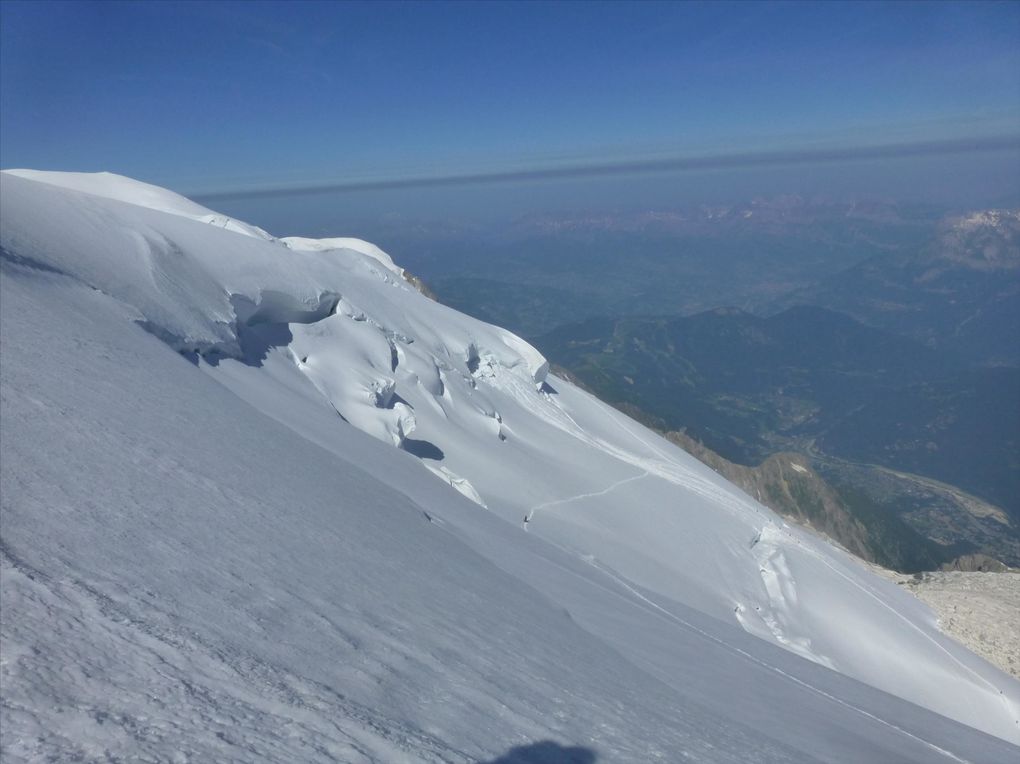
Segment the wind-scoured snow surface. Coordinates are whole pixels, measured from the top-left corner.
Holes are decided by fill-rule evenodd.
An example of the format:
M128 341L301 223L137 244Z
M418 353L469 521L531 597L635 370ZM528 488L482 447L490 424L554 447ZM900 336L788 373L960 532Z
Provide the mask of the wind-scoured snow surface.
M1 175L2 229L2 722L0 740L4 761L92 759L403 762L548 761L576 752L577 761L624 762L1007 762L1020 757L1020 684L941 634L928 608L825 543L790 526L677 448L557 377L537 351L510 333L459 314L417 293L383 251L357 239L279 239L168 192L116 176L15 171Z

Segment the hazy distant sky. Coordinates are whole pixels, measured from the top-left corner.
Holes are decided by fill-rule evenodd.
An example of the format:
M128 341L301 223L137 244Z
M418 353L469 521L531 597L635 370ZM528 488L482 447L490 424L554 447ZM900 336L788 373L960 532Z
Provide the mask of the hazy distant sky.
M697 157L851 151L874 146L957 145L951 155L848 162L816 172L748 169L745 186L818 192L866 176L864 186L880 193L1016 194L1019 152L988 147L1020 139L1020 3L592 3L454 4L2 2L0 14L0 162L5 167L114 171L192 193L512 172ZM611 201L614 194L653 200L666 181L649 176L646 180L522 181L530 199L542 184L551 202L576 194ZM726 188L731 167L684 188Z

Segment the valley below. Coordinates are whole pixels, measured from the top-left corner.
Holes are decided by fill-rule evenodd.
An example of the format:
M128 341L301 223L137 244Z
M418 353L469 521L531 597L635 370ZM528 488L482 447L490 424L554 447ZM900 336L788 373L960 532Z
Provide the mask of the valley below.
M901 571L935 570L964 554L981 553L1020 566L1020 376L1014 357L1020 331L1020 216L1012 211L948 214L925 208L858 204L851 207L786 198L733 207L658 214L548 217L523 220L496 245L501 255L493 260L472 259L467 253L421 263L441 300L522 333L580 385L675 441L786 516L829 529L831 537L863 557ZM811 469L811 488L769 487L761 473L771 470L789 454ZM580 282L571 266L596 274Z
M542 352L519 336L444 306L378 246L356 238L281 238L162 189L116 175L17 171L0 174L3 362L2 497L3 698L0 748L11 761L127 759L479 762L519 750L578 751L612 761L785 762L850 761L1002 761L1016 751L1020 684L943 633L927 606L894 583L876 576L848 551L877 560L910 546L894 533L879 536L806 457L770 453L754 468L702 451L673 426L667 439L635 420L665 417L600 392L630 417L559 374ZM591 374L640 363L624 389L694 393L662 398L712 432L726 412L698 390L769 410L769 396L740 382L798 383L798 412L840 358L875 358L851 321L818 313L840 342L750 354L763 335L753 316L725 311L708 315L705 350L721 349L715 319L742 325L744 377L692 361L726 362L726 353L664 354L678 336L669 320L631 326L583 347L624 366L590 363ZM771 442L737 404L732 419L746 425L732 442L749 453ZM889 339L877 348L924 361L929 355ZM800 362L768 377L767 363L783 357ZM778 321L778 335L805 325L787 315ZM875 390L885 373L850 376ZM677 363L689 365L686 383L670 376Z

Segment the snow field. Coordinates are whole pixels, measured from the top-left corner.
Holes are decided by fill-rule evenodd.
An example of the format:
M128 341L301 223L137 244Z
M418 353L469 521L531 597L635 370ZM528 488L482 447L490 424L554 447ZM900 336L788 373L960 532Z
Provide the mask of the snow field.
M408 285L387 255L359 240L275 240L244 224L223 227L214 212L126 178L3 173L3 549L4 643L4 753L13 757L129 755L287 759L366 761L475 761L543 738L586 747L612 761L796 761L1002 761L1016 750L1019 684L939 633L930 611L841 552L787 525L692 458L549 372L546 360L519 338L430 301Z

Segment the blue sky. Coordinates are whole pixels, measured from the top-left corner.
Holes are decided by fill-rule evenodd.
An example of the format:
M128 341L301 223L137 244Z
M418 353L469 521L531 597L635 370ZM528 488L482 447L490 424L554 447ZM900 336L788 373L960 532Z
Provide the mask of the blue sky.
M1020 3L579 3L397 3L28 3L3 1L0 28L0 160L4 167L115 171L192 193L237 189L455 174L718 154L802 150L1020 136Z

